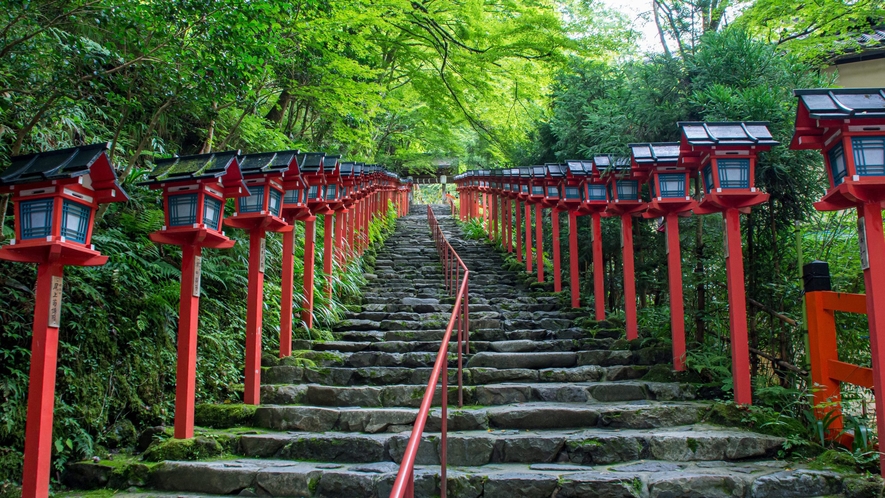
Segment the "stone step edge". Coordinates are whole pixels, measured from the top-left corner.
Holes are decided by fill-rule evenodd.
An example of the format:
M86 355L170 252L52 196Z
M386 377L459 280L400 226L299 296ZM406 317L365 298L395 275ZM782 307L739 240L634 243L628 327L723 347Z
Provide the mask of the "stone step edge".
M741 496L752 498L787 496L810 498L837 495L852 497L867 496L850 490L861 488L868 491L871 485L881 491L881 480L872 483L858 476L844 476L829 470L812 470L805 467L794 468L786 462L759 462L717 468L706 465L659 462L649 463L636 462L600 469L569 466L557 469L555 465L497 465L475 468L448 468L447 483L453 496L478 496L524 498L540 496L555 496L562 498L595 496L618 497L646 496L652 498L679 496ZM221 462L169 462L154 470L151 478L153 487L161 490L210 493L221 495L237 494L249 489L276 496L345 496L353 498L389 495L398 467L394 463L345 465L243 460ZM415 470L415 496L433 496L439 494L439 467L418 466Z

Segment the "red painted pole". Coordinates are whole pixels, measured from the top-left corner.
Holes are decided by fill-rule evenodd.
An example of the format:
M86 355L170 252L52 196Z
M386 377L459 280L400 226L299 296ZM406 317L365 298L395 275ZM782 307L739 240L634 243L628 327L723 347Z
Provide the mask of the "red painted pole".
M262 338L263 290L265 259L265 231L261 229L250 230L249 281L247 299L245 375L244 394L244 404L260 405L261 344Z
M182 247L182 260L177 355L176 389L174 431L174 437L178 439L188 439L193 437L195 393L195 376L197 353L200 265L202 247L186 245Z
M326 214L324 217L324 236L323 269L326 276L326 294L330 299L332 295L332 286L333 280L332 276L333 270L333 255L334 251L333 240L333 228L334 219L332 214Z
M497 227L496 209L497 205L496 199L495 195L491 193L487 195L488 203L488 233L490 241L494 241L496 237Z
M512 254L513 250L512 227L512 199L508 197L505 200L506 205L505 210L505 236L507 240L507 251Z
M24 498L48 497L51 466L53 417L58 343L58 326L51 326L49 321L53 292L60 297L62 290L63 265L53 262L38 264L29 383L22 494ZM61 312L60 305L56 311Z
M543 208L541 204L535 204L535 235L536 250L535 252L536 258L537 282L544 282L543 244Z
M551 212L552 238L553 247L552 247L554 267L554 292L562 292L561 273L561 255L560 240L559 211L552 209Z
M575 211L570 210L568 213L569 233L569 254L570 280L571 308L580 308L580 289L578 260L577 215Z
M344 231L344 218L347 213L342 210L335 213L334 230L334 239L335 255L339 265L344 265L343 237Z
M634 257L632 226L632 216L629 214L621 214L621 236L623 260L624 280L625 314L626 318L626 333L628 341L638 338L638 332L636 302L635 280Z
M749 347L746 308L746 303L740 221L740 212L735 207L724 211L723 215L725 219L726 228L725 232L726 264L730 323L732 358L732 366L734 383L735 403L748 405L752 403L752 394L749 358Z
M862 261L862 267L866 262L868 267L863 271L865 284L873 375L873 386L876 393L875 399L877 414L885 414L885 378L885 344L880 344L879 340L885 339L885 320L876 315L885 309L885 249L885 235L883 227L882 209L880 203L867 203L858 208L859 220L858 226L862 228L865 240L861 240L861 251L865 241L867 261ZM885 416L879 415L877 419L878 434L885 434ZM885 470L885 454L880 452L880 469Z
M314 277L315 255L315 232L316 216L311 216L305 220L304 262L303 281L304 302L302 314L302 319L308 329L312 328L313 313L314 305Z
M519 232L522 226L522 208L518 199L515 202L516 206L515 207L516 218L515 225L516 230L515 243L515 249L516 259L518 262L522 262L522 238Z
M345 255L346 261L352 260L353 256L353 219L355 212L355 206L352 207L344 212L344 231Z
M531 209L530 205L527 201L525 204L525 246L526 256L525 260L526 264L526 273L532 273L532 248L531 221Z
M279 357L282 358L291 355L292 347L293 305L294 267L294 249L295 229L283 233L282 262L281 293L280 334L280 340Z
M602 241L601 218L601 213L593 213L591 216L591 226L593 261L594 287L595 319L599 321L605 320L605 301L604 278L604 267Z
M674 371L685 371L685 337L683 291L682 282L681 255L678 215L674 213L666 214L666 245L668 260L668 268L670 299L671 326L673 361Z

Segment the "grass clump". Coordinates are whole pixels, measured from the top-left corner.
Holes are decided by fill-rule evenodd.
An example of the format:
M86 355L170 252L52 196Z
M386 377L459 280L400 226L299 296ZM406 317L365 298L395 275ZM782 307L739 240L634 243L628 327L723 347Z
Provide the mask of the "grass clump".
M228 428L240 426L247 426L251 425L257 409L256 405L234 404L201 404L195 406L195 424L200 426L214 428Z

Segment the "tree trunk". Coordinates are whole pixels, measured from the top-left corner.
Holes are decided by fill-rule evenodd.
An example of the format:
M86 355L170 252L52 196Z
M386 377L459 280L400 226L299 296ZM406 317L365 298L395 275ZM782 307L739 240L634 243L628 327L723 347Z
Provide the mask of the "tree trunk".
M287 109L292 98L287 89L283 89L275 105L273 105L264 118L272 122L277 125L280 125Z

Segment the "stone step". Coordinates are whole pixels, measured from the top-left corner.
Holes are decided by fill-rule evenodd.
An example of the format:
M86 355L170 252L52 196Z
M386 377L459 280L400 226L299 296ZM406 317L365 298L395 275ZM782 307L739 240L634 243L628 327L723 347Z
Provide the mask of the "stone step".
M573 328L557 330L548 330L532 328L518 328L504 329L499 327L495 328L477 328L475 321L470 320L469 341L495 342L513 340L543 341L550 340L577 340L587 338L603 339L612 338L620 338L624 335L622 331L609 331L603 330L593 334L578 328ZM413 330L380 330L367 328L363 330L340 330L332 333L336 340L357 342L406 341L420 340L425 341L440 341L444 335L445 330L441 328L437 329Z
M528 369L569 368L587 366L610 366L635 364L644 351L600 350L579 350L574 351L522 352L483 352L463 355L463 365L469 368ZM310 361L319 367L351 367L355 368L372 367L432 367L437 361L437 351L390 352L382 351L365 351L345 352L330 350L309 350L300 353L300 359ZM452 347L448 354L448 367L457 367L457 359L456 348Z
M507 430L483 431L452 431L448 433L447 460L451 466L476 466L499 463L568 463L584 465L606 465L637 460L664 460L674 462L713 461L732 461L773 457L783 445L784 439L740 430L725 430L716 426L697 425L676 427L665 430L627 430L593 429L566 431L529 431ZM279 433L244 435L238 439L238 454L246 457L319 461L341 463L401 462L411 433L405 431L397 434L369 434L328 432L323 434ZM440 433L426 433L422 436L416 463L420 465L440 465Z
M641 429L696 424L709 407L705 403L689 402L636 401L624 403L556 403L544 402L482 407L451 408L448 413L448 426L451 431L502 429L533 430L602 427L617 429ZM411 429L419 410L410 408L376 408L263 405L256 410L254 422L257 427L274 430L317 432L337 431L374 433L407 431ZM427 423L427 431L441 430L440 408L432 408Z
M594 466L548 463L520 464L492 464L470 468L449 467L447 475L448 496L458 498L537 498L541 497L574 498L602 497L609 498L663 498L686 497L727 498L812 498L840 496L851 497L865 496L852 491L863 487L863 478L841 475L836 471L816 470L782 461L736 462L682 462L650 461L608 466ZM220 495L243 494L247 492L283 497L330 498L334 497L363 498L387 497L390 493L398 470L396 463L339 464L269 460L241 459L203 462L167 462L152 471L151 481L155 490L191 492ZM439 466L416 466L415 471L415 497L426 498L439 496Z
M379 386L396 384L427 385L433 368L385 367L371 367L361 368L345 367L309 368L297 366L281 365L265 368L262 373L262 380L265 385L311 383L336 386L367 385ZM526 382L532 383L541 382L581 382L638 380L648 373L648 366L623 365L610 367L588 366L573 368L523 369L463 368L462 379L464 385L479 385L499 383ZM457 372L456 368L449 368L450 385L455 385Z
M544 341L520 340L506 340L493 342L472 340L469 345L471 352L539 352L562 351L577 351L591 349L601 349L609 347L613 341L609 339L563 339ZM418 352L438 352L441 341L417 341L390 341L376 342L354 341L334 341L307 343L305 349L312 349L318 351L336 351L345 352L374 351L395 353ZM451 340L448 351L457 352L457 343Z
M542 383L466 385L462 390L462 404L488 406L533 402L569 402L573 403L602 402L618 402L642 400L681 401L696 399L696 389L691 384L664 383L635 381L616 382ZM331 386L319 384L284 384L280 385L263 385L261 389L262 403L276 405L293 405L308 404L318 406L345 407L349 406L370 407L419 407L426 390L426 384L401 384L377 386ZM449 387L448 401L451 406L458 402L457 387ZM432 405L439 406L441 402L441 386L437 385Z

